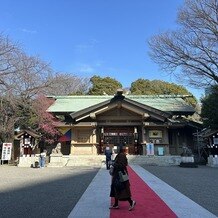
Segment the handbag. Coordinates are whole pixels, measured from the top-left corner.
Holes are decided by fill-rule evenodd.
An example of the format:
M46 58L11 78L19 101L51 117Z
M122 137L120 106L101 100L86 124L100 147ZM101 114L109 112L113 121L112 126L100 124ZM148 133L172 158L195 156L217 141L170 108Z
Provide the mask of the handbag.
M119 171L118 174L119 174L119 178L120 182L124 182L129 180L129 178L128 174L124 171Z

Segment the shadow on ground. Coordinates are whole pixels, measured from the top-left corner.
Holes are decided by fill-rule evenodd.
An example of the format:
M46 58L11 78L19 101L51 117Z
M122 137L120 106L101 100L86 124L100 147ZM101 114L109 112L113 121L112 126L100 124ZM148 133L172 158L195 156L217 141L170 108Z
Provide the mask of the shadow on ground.
M42 169L24 169L14 168L14 174L8 166L8 171L0 167L1 176L0 181L0 196L1 200L0 207L0 217L8 218L9 217L14 217L18 218L22 217L42 217L63 218L68 216L94 177L99 169L97 168L69 168L61 169L63 168L55 169L48 168Z

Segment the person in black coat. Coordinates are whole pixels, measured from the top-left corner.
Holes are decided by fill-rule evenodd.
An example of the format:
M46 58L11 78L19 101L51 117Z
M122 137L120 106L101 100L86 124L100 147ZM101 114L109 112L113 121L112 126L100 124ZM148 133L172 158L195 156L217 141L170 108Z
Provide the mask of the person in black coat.
M113 165L114 169L113 168L112 181L111 188L110 197L114 197L115 201L114 204L109 207L109 209L119 209L119 204L118 206L119 201L128 201L130 205L129 210L130 211L133 209L136 204L136 201L132 200L131 197L130 185L129 180L128 180L124 182L119 182L119 171L128 173L127 168L128 162L126 156L125 151L126 150L122 147L121 146L118 154L115 159L115 161Z

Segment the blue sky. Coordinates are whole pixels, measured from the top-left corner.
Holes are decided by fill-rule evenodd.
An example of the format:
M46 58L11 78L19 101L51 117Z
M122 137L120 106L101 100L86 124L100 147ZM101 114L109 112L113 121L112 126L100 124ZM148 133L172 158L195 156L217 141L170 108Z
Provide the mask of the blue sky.
M84 77L90 77L94 75L98 75L104 77L108 76L116 79L125 87L130 87L131 83L140 78L152 80L159 79L170 82L175 82L174 78L161 71L157 65L149 58L147 41L150 37L163 31L176 29L176 18L178 7L183 4L183 0L30 0L0 0L1 13L0 14L0 31L7 35L14 41L18 41L29 55L38 55L44 60L50 63L54 70L67 72ZM186 87L190 91L199 99L204 90L196 90Z

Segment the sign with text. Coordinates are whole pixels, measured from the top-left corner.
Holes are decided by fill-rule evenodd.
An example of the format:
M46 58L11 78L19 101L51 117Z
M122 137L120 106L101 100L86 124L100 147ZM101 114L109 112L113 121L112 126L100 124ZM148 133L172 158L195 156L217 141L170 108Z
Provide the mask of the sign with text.
M154 144L152 143L147 143L146 145L147 155L154 155Z
M11 159L12 147L12 143L3 143L2 150L2 154L1 158L2 162L4 160L10 160Z

